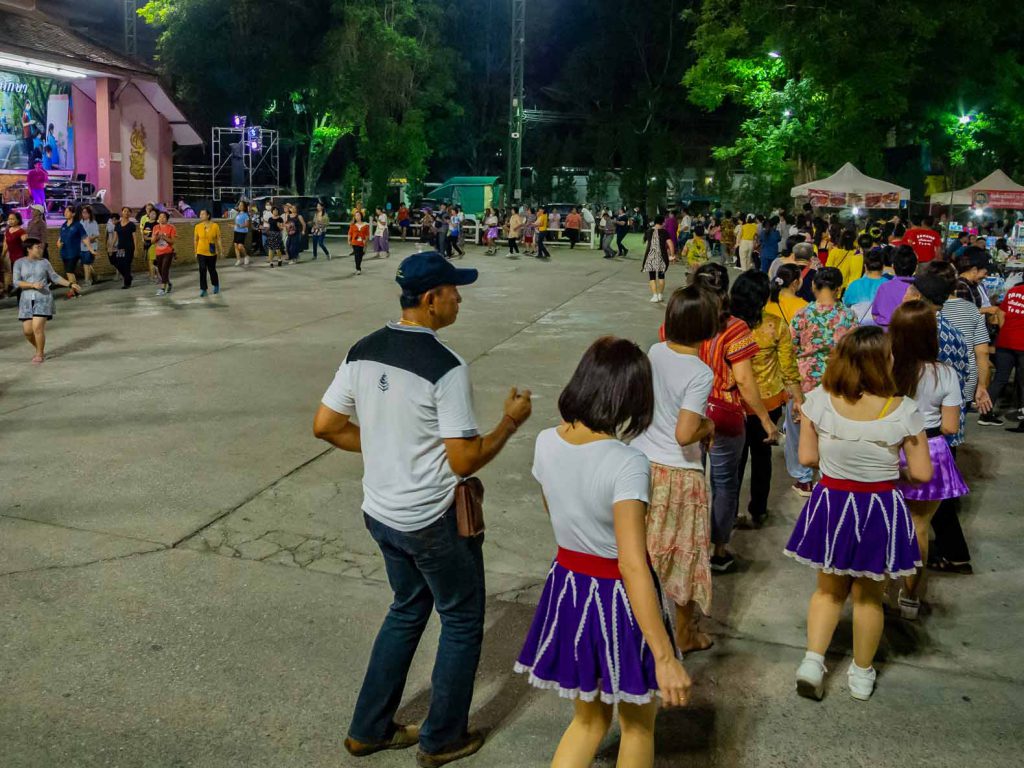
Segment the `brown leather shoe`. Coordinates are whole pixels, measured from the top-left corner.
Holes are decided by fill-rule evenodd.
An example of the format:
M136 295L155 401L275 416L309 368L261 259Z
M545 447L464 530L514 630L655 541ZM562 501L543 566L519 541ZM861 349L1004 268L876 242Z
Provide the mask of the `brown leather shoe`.
M485 733L481 731L471 731L464 738L445 747L438 753L429 753L419 750L416 756L417 765L421 768L436 768L472 755L479 751L485 742Z
M344 741L345 748L352 756L362 757L386 750L406 749L419 743L419 726L413 725L396 725L396 729L391 738L385 741L376 743L364 743L348 737Z

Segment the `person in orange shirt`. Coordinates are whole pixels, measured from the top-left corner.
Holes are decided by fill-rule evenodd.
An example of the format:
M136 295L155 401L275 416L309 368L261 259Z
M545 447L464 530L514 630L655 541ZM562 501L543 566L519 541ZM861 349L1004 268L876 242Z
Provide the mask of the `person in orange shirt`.
M362 212L358 209L354 211L353 220L350 224L348 235L348 240L353 252L356 269L355 275L361 275L361 267L366 245L369 239L370 233L370 228L369 224L363 221Z
M170 278L170 267L175 255L174 248L174 241L177 235L176 228L168 222L168 214L165 210L158 214L157 223L152 230L152 240L156 257L155 261L161 285L156 296L162 296L170 293L172 289Z

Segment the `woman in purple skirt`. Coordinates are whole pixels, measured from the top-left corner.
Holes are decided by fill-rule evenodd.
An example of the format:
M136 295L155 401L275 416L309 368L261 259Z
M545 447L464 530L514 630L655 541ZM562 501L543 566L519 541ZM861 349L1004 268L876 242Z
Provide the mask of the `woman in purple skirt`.
M848 595L853 599L853 662L847 671L850 694L861 701L871 698L876 675L872 664L884 626L882 599L886 579L914 575L921 562L913 521L897 482L901 478L900 449L907 459L903 477L912 483L928 483L933 473L922 419L913 399L896 396L890 344L881 327L861 327L844 336L831 355L820 386L808 393L801 409L799 460L802 465L819 468L822 476L802 510L784 553L818 570L817 587L808 608L807 651L796 673L798 694L820 701L824 690L824 659Z
M668 608L647 558L645 522L651 471L646 455L623 442L643 432L652 421L654 402L651 365L634 342L605 336L589 348L557 403L563 422L559 427L543 431L537 438L533 472L542 489L558 547L535 617L515 667L536 687L555 690L574 701L575 715L561 740L553 760L554 765L590 765L609 727L616 704L621 728L620 754L629 755L632 767L654 765L654 724L659 693L664 707L686 704L690 682L673 644Z
M893 350L895 382L900 393L915 398L924 423L933 470L932 480L916 486L901 482L900 486L914 522L922 561L928 562L928 533L932 517L943 500L962 497L969 491L957 467L946 437L958 433L963 400L960 381L954 369L949 365L938 361L939 346L934 307L925 301L915 300L901 304L892 315L889 330ZM918 573L907 576L898 601L901 617L910 620L918 619L923 568Z

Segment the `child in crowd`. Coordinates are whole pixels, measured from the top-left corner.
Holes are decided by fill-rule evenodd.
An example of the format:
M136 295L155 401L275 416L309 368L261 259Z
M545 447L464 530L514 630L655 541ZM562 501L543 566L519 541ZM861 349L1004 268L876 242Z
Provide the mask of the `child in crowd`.
M802 464L821 469L822 477L802 511L785 550L787 555L818 570L817 588L810 601L807 622L807 651L796 675L797 693L820 701L824 692L825 656L847 597L853 595L853 661L848 672L849 691L855 699L868 700L874 689L875 671L872 665L884 626L882 599L886 579L914 575L921 562L913 522L897 482L901 478L900 451L905 455L906 467L902 475L912 483L927 483L933 477L929 449L921 416L913 399L898 396L891 370L891 347L885 332L875 326L856 329L839 341L820 386L808 394L803 406L799 455Z
M709 504L702 460L702 444L714 434L714 423L704 415L714 379L713 371L698 357L700 344L717 334L722 303L715 294L692 286L676 290L670 299L665 316L665 341L652 346L648 354L653 372L654 392L654 414L650 427L631 444L645 453L651 464L651 489L647 520L647 549L665 593L676 604L676 642L681 653L708 649L713 641L699 630L697 608L705 615L710 615L711 595Z
M557 402L563 423L537 436L533 472L540 485L559 549L515 669L538 688L557 690L562 697L574 699L575 715L562 738L552 761L554 765L589 766L607 732L616 705L621 729L620 752L633 765L653 765L657 693L666 707L686 704L691 683L676 654L658 582L647 561L645 521L650 485L650 465L643 452L623 442L644 432L652 421L655 406L650 361L631 341L605 336L590 346Z

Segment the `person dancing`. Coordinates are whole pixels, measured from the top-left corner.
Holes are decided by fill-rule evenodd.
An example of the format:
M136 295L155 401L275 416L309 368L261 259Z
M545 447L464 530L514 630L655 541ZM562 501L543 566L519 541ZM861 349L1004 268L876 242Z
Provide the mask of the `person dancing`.
M80 289L78 283L64 278L57 274L48 260L43 259L43 242L33 238L29 238L24 241L26 256L15 263L13 274L13 286L21 290L18 315L26 341L33 346L35 353L31 363L40 364L45 360L46 323L53 318L55 310L53 296L50 289L51 284L67 287L72 294L79 295Z
M647 561L645 519L650 486L650 464L643 452L622 442L645 431L652 420L655 405L650 362L634 342L604 336L588 348L558 402L562 424L538 434L532 472L540 484L558 548L535 615L514 669L538 688L551 689L574 701L574 717L561 738L551 764L557 766L590 766L617 710L621 729L619 765L653 766L657 694L665 707L687 704L691 682L673 644L661 588Z
M933 476L924 424L913 399L898 396L892 373L891 346L882 328L862 326L843 337L830 359L820 386L807 394L801 410L800 464L821 469L822 478L805 504L784 551L786 555L817 570L817 587L809 602L807 622L807 650L796 674L797 693L819 701L824 693L825 656L847 597L853 596L853 661L848 670L849 691L854 698L867 701L873 693L876 674L872 665L884 627L882 601L886 579L912 576L922 564L912 518L897 483L901 476L900 449L906 457L905 478L912 483L927 483Z

